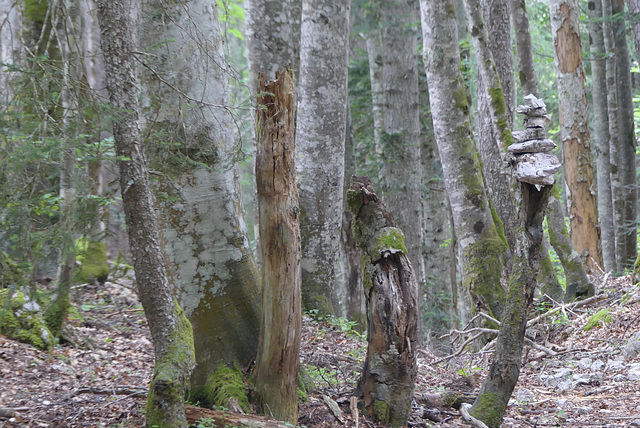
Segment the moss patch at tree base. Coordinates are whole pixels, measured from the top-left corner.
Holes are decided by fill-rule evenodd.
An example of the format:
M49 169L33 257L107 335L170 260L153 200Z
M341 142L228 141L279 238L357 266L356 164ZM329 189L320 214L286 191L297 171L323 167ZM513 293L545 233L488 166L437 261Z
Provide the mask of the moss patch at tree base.
M19 292L15 292L11 297L9 302L7 302L7 297L9 293L9 289L0 289L0 332L8 337L24 343L30 344L41 350L48 350L54 345L54 337L44 323L39 312L40 308L38 304L28 299L28 297Z
M76 259L82 264L76 275L76 281L83 283L92 283L96 281L103 284L107 279L109 274L109 266L107 261L106 248L106 243L94 241L89 241L85 238L81 238L76 241Z
M229 399L233 398L245 412L251 412L248 396L248 391L245 385L244 377L242 371L238 369L233 369L224 364L220 364L215 373L209 376L207 383L204 389L197 391L192 391L190 401L195 402L199 402L201 406L212 408L227 408L229 404Z

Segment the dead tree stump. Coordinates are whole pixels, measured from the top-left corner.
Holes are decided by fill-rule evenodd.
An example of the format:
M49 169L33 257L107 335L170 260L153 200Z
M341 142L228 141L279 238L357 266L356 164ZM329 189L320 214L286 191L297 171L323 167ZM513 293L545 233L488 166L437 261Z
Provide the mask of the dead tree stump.
M365 177L352 177L347 196L348 205L354 216L354 235L362 254L363 270L363 280L368 311L368 350L363 372L356 391L363 402L366 411L374 419L393 426L405 426L410 413L417 370L416 357L418 312L417 307L417 282L407 254L402 232L375 192L369 179Z

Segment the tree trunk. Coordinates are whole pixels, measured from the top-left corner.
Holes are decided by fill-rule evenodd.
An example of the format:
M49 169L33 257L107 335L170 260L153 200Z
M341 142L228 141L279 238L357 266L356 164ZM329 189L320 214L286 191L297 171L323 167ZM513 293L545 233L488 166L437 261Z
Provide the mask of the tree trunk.
M362 375L357 388L357 393L363 401L367 413L376 420L392 426L405 426L410 415L417 369L416 350L418 344L417 331L418 311L417 300L418 294L416 278L407 254L403 233L376 194L369 179L365 177L353 177L347 195L349 208L355 217L354 226L355 235L363 258L363 273L368 311L368 349Z
M147 124L152 167L161 173L154 177L159 212L160 232L169 276L180 302L193 325L197 364L191 379L191 399L206 405L213 405L211 391L215 386L210 384L221 364L243 367L255 357L259 341L260 297L260 280L249 243L239 192L235 123L230 111L228 79L222 48L217 6L206 0L192 0L184 2L167 2L163 0L148 0L142 3L140 35L142 50L154 53L138 57L144 62L146 91L152 98L147 100Z
M366 37L366 45L368 58L371 87L373 127L374 135L374 146L377 152L382 146L382 135L384 126L383 105L384 101L383 82L383 61L382 36L380 28L371 28Z
M467 93L462 74L455 21L455 9L453 0L421 0L422 25L424 46L424 60L429 88L434 130L442 163L445 182L451 205L456 233L460 248L463 284L471 294L476 310L486 309L495 317L500 318L504 305L504 291L500 282L506 245L499 235L494 223L483 182L479 157L472 134Z
M256 173L260 227L260 240L263 264L262 317L260 339L254 372L254 391L263 413L295 425L297 421L298 398L297 391L297 379L302 318L301 311L301 292L299 204L295 173L295 85L291 70L275 73L276 81L266 82L264 74L259 82L260 93L265 94L258 98L259 105L265 107L257 110L256 125L257 148Z
M619 261L619 270L631 269L637 257L637 221L638 207L636 157L636 146L634 122L634 112L629 53L626 35L626 23L624 17L624 0L612 0L613 23L612 23L615 36L617 89L619 102L620 138L620 164L623 192L624 209L622 223L622 234L624 253Z
M139 295L145 311L154 345L155 367L147 402L146 418L147 426L178 427L187 427L184 406L184 400L190 374L195 362L193 336L191 325L174 299L168 281L157 227L154 203L143 146L138 99L130 31L132 27L129 17L131 12L121 0L97 0L98 18L101 29L101 44L105 59L108 93L116 114L113 126L117 155L124 159L119 162L121 184L127 227L130 238Z
M602 0L592 0L588 2L591 49L591 57L592 93L594 116L594 138L596 142L597 162L596 166L597 180L597 198L604 270L610 272L617 270L615 232L611 182L611 171L609 141L609 118L607 97L606 66L605 60L606 54L603 31L603 19Z
M10 71L8 65L19 65L20 61L21 39L18 34L22 29L22 19L21 12L15 0L0 0L0 20L3 24L0 27L0 65L0 108L5 109L13 99L13 80L18 74Z
M585 76L582 61L582 53L578 25L578 8L576 0L550 0L551 23L554 42L554 54L559 98L561 133L563 156L564 176L567 188L572 243L583 259L589 271L595 272L602 268L603 264L599 249L599 231L592 155L585 87Z
M308 310L316 310L321 314L338 314L339 310L335 288L337 259L339 251L343 201L344 147L346 125L348 40L350 0L304 0L301 27L301 65L296 135L297 147L296 160L301 207L302 271L303 307Z
M636 58L640 57L640 22L638 19L640 12L640 0L627 0L628 9L630 17L631 26L634 38L634 44L636 52Z
M531 36L528 16L526 6L526 0L511 0L511 11L515 32L515 36L517 51L518 76L522 89L524 95L532 94L539 97L538 88L538 84L533 61Z

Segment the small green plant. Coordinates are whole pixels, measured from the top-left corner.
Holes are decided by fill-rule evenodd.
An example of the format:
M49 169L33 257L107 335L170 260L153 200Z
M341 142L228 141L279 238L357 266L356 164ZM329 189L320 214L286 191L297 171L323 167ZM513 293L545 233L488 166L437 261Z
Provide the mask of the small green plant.
M216 427L215 423L215 419L207 417L203 417L197 421L197 423L196 427L199 428L214 428Z

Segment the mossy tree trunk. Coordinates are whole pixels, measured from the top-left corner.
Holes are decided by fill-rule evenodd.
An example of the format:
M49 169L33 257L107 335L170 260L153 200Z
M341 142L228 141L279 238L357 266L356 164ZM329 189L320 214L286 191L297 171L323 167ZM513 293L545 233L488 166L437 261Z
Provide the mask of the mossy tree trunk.
M505 292L501 284L501 277L506 247L505 240L500 237L491 212L482 176L481 163L473 137L469 113L468 93L462 76L456 26L455 4L453 0L421 0L421 5L425 68L428 82L434 130L442 164L445 184L449 196L456 235L460 248L463 285L471 294L476 310L485 309L496 318L500 318L503 310Z
M146 102L148 145L150 152L150 166L161 173L154 176L160 233L169 277L185 313L193 325L197 363L191 378L191 399L205 405L212 405L209 381L222 363L234 368L246 366L256 355L259 337L260 301L260 279L249 242L239 191L238 152L234 120L228 107L230 103L229 77L224 57L217 4L206 0L192 0L180 2L161 0L146 0L141 5L139 32L141 49L150 54L139 56L145 65L144 82L149 98Z
M417 281L408 256L404 236L391 215L376 194L369 179L365 177L352 177L347 195L348 205L354 216L354 233L363 258L363 273L368 311L368 348L363 372L357 387L357 394L363 400L366 411L374 419L393 426L405 426L409 417L417 372L416 349L418 342L417 332L418 310L417 300L418 296Z
M292 70L275 73L276 80L268 82L263 74L259 82L259 90L262 96L258 98L259 105L264 107L256 112L256 128L257 145L256 176L259 212L261 258L263 262L262 283L262 320L260 332L260 339L254 372L254 391L263 413L295 425L297 421L298 398L297 391L297 379L302 318L301 311L301 286L299 210L299 199L296 185L295 152L295 86Z
M166 271L158 230L152 191L143 146L143 140L140 125L140 112L131 33L130 10L127 2L120 0L98 0L98 17L101 30L101 44L105 59L109 97L115 113L113 128L117 155L123 159L119 162L121 187L127 227L133 256L139 295L145 311L154 345L155 359L155 368L148 394L146 416L147 426L176 427L187 427L184 406L185 395L188 389L190 373L195 364L193 333L191 326L172 294Z

